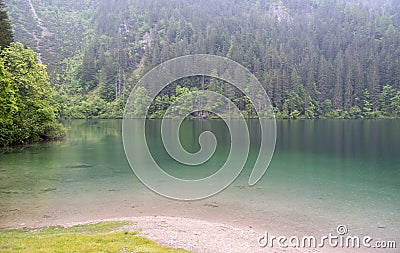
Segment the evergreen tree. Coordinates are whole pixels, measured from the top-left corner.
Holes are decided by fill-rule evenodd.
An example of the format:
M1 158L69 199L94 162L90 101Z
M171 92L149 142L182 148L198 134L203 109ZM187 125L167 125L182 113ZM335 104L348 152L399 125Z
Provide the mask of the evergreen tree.
M227 57L238 62L255 74L268 93L279 116L307 118L315 117L376 117L382 115L379 110L384 111L387 118L395 115L396 95L400 88L400 21L398 0L383 0L380 5L371 0L329 0L313 1L307 0L265 1L251 0L243 1L221 0L188 1L182 0L165 1L161 0L79 1L45 0L35 9L52 36L40 41L43 61L51 63L49 67L52 82L58 89L60 103L66 103L64 115L71 117L103 117L102 112L109 116L108 107L118 118L122 113L123 103L130 90L145 73L157 65L175 57L190 54L208 53ZM11 16L15 24L17 37L27 43L35 42L33 34L38 35L38 28L28 15L30 8L26 1L9 1ZM203 84L194 77L181 82L181 86L211 89L227 94L248 115L254 114L245 96L222 83L212 83L207 78ZM175 100L176 92L175 86L166 88L152 108L154 115L161 115L170 101ZM381 96L385 86L392 86L394 95ZM107 101L104 109L101 101ZM366 88L369 93L367 98L365 92ZM45 7L51 2L51 8Z
M8 18L8 17L3 0L0 0L0 50L10 45L13 41L13 34L12 30L11 23Z
M368 117L369 117L373 109L373 106L371 102L370 91L369 93L368 89L365 89L363 92L363 106L362 110L367 118Z

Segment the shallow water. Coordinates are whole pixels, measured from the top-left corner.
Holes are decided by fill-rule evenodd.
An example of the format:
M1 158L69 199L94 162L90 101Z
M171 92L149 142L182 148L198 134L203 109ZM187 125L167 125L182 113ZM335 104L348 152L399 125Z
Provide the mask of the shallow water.
M225 223L238 226L249 226L260 232L270 231L278 235L325 235L335 232L338 225L346 225L351 235L368 235L379 240L395 240L400 243L400 120L384 120L380 121L334 120L277 121L278 136L275 153L269 168L260 182L251 188L246 184L257 153L259 130L255 120L249 123L252 142L249 160L245 169L234 183L218 195L201 201L190 202L174 201L162 197L145 188L132 172L125 157L121 136L121 120L82 121L78 120L63 122L69 128L67 140L60 142L39 144L9 150L0 156L0 227L35 226L125 216L150 215L165 215L190 217ZM217 134L218 146L214 158L194 170L172 161L160 144L159 121L153 120L148 123L148 143L157 161L169 174L188 179L211 175L223 164L229 151L230 139L226 127L222 121L214 120L200 122L195 120L185 121L181 129L182 144L189 151L193 152L199 149L197 141L198 134L204 130L211 130Z

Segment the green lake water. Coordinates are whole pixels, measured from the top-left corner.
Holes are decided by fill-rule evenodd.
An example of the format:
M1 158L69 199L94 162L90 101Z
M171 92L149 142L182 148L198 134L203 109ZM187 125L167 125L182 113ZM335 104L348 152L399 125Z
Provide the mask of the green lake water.
M258 149L259 131L256 121L249 121L252 145L248 163L236 181L220 194L201 201L187 202L169 200L154 193L142 185L130 168L125 155L122 141L120 120L109 120L91 121L78 120L63 122L69 130L65 141L39 144L4 151L0 156L0 227L35 226L125 216L152 215L165 215L189 217L225 223L236 226L249 226L258 231L275 231L289 236L306 234L322 235L334 232L338 225L346 225L352 235L366 235L383 240L396 240L400 245L400 120L319 120L277 121L277 141L275 153L267 172L259 183L250 188L247 183ZM193 169L171 160L161 144L159 131L160 121L154 120L147 124L149 146L158 163L170 174L189 180L213 174L224 162L229 152L230 138L225 124L219 120L189 120L184 122L180 130L182 146L193 153L199 149L198 136L203 130L211 130L216 134L218 145L215 155L206 163Z

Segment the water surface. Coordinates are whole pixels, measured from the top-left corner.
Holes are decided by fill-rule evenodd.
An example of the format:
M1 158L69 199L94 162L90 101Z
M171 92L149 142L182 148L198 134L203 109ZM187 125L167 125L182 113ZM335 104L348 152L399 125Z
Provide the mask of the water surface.
M278 130L276 151L268 171L261 181L253 187L247 186L252 164L257 154L258 126L255 121L249 121L252 143L251 153L246 168L235 182L222 193L202 201L182 202L165 199L144 187L132 172L125 157L121 136L121 120L86 121L77 120L64 122L69 129L66 141L40 144L13 149L0 155L0 227L34 226L126 216L149 215L166 215L196 218L225 223L237 226L249 226L261 232L266 230L284 235L323 235L333 232L339 224L347 225L352 235L367 235L384 240L400 240L400 121L396 120L345 120L277 121ZM171 160L160 143L159 121L153 120L148 123L148 143L157 161L170 174L188 179L197 178L214 173L224 162L229 151L230 139L224 122L217 120L196 121L192 120L185 121L181 129L182 144L188 151L195 152L199 148L197 138L201 131L210 130L216 133L218 144L215 156L203 166L192 169Z

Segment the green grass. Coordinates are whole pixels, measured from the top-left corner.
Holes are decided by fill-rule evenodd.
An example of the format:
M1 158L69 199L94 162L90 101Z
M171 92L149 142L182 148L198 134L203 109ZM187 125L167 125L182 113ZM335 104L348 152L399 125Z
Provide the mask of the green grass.
M70 253L75 252L150 252L189 252L181 249L174 249L162 246L145 238L138 235L138 232L121 231L123 227L130 224L129 222L104 222L95 224L74 226L69 228L58 227L60 226L36 229L20 229L0 230L0 252L41 252L62 253L66 252Z

